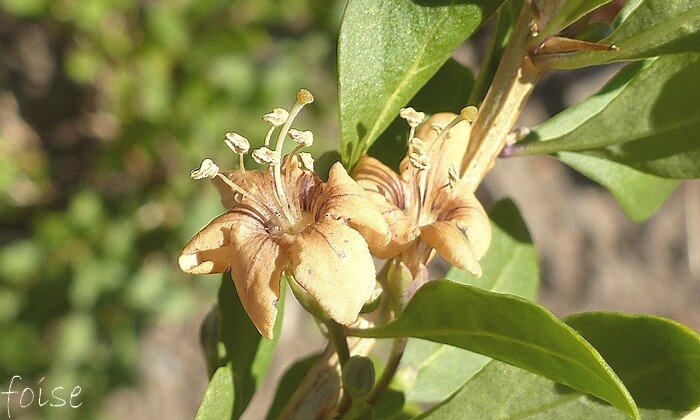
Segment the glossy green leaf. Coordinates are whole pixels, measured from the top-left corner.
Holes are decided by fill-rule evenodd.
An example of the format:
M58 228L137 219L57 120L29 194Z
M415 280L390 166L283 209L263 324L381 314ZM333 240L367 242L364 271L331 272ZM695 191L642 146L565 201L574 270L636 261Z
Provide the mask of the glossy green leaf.
M597 349L621 379L639 406L644 408L667 409L675 411L689 411L700 405L700 337L689 328L674 321L652 316L601 312L576 314L564 320Z
M659 55L686 52L700 52L700 3L696 0L643 0L632 2L621 12L618 25L610 35L599 42L606 44L613 44L618 47L618 51L600 52L582 52L572 54L564 60L557 60L556 68L574 68L616 61L654 57Z
M540 32L538 36L532 42L543 41L549 36L558 34L562 30L588 13L611 1L612 0L565 0L559 9Z
M279 415L293 395L295 391L299 386L306 375L315 363L321 356L321 354L316 354L307 357L294 363L284 374L278 384L272 404L269 409L266 418L270 420L278 419Z
M196 420L214 420L230 418L234 405L234 383L233 376L230 364L220 367L215 371L206 390L201 404L196 414Z
M448 59L434 76L406 104L426 114L431 114L439 112L453 112L458 113L467 103L474 81L471 71L453 59ZM406 153L407 147L409 128L405 120L396 115L391 123L370 147L368 154L380 160L391 168L398 170L399 164Z
M516 154L552 153L562 151L576 151L618 162L644 172L668 178L692 178L700 176L700 112L700 96L692 93L700 91L700 53L664 56L628 66L597 94L577 105L566 110L533 129L531 134L522 143L511 147Z
M274 331L274 339L270 340L264 339L248 317L240 302L229 273L225 273L222 277L221 286L219 290L218 303L220 315L220 340L224 345L226 352L225 362L229 363L233 372L233 380L235 395L233 409L230 417L235 418L240 417L263 380L271 361L280 333L284 308L284 293L280 298L278 305L278 316Z
M477 0L466 2L451 0L437 2L421 0L416 1L390 0L379 2L372 0L349 0L341 25L338 50L339 88L341 135L341 155L347 167L352 167L359 158L386 128L406 103L452 54L461 42L467 38L492 14L502 1Z
M403 336L422 338L463 348L512 364L604 399L634 417L638 417L637 407L622 383L592 346L573 330L545 309L524 298L488 291L472 286L460 284L448 280L432 281L421 287L400 316L389 324L369 329L351 329L348 334L364 337L389 338Z
M618 202L628 218L636 222L643 222L656 213L664 202L676 191L681 181L672 179L663 178L643 172L625 165L592 155L569 152L561 152L557 154L557 158L587 177L597 182L608 190Z
M697 335L686 327L672 321L652 316L634 316L612 313L586 313L570 317L566 320L594 345L623 381L638 404L642 419L678 419L686 412L699 404L700 341ZM497 361L492 361L449 399L427 413L422 417L440 419L485 418L590 419L624 419L625 415L602 401L532 373Z
M455 268L450 269L446 277L457 282L476 286L488 290L514 294L535 300L539 283L539 273L536 252L525 223L512 200L502 200L495 204L489 213L492 223L492 241L488 252L480 262L484 273L480 280L466 271ZM406 394L408 401L426 402L439 401L449 396L492 359L454 346L417 339L410 339L403 358L400 374L406 382L413 383Z

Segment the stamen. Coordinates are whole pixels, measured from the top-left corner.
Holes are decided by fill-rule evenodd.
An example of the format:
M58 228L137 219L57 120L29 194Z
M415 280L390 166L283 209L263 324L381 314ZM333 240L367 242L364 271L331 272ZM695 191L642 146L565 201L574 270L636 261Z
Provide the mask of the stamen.
M406 119L408 124L410 128L408 138L410 142L414 138L415 132L416 127L422 122L425 117L425 113L417 111L411 107L402 108L399 113L399 117Z
M267 165L279 165L281 157L280 158L280 153L275 150L273 151L266 147L261 147L252 151L252 156L255 161L260 164Z
M214 179L219 173L220 169L211 159L207 158L201 162L199 169L192 170L190 174L191 178L198 180L200 179L209 178Z
M229 132L231 133L226 133L224 141L227 146L238 155L239 159L239 167L244 173L245 171L244 160L243 155L249 151L250 145L248 139L234 132Z
M310 147L313 143L314 137L311 131L302 131L294 129L289 129L288 136L294 140L299 146L306 147Z
M199 168L191 171L191 177L194 179L200 179L209 178L211 179L218 178L226 184L236 193L244 197L251 199L263 207L267 208L264 203L260 202L255 196L233 182L227 177L222 174L219 167L210 159L206 157L202 162Z
M286 122L289 117L289 112L282 108L274 108L271 113L264 114L262 118L264 122L269 124L274 127L280 126Z
M224 143L235 153L240 154L244 154L248 152L250 148L250 144L248 139L237 133L233 132L225 133Z
M421 123L425 117L425 113L417 111L411 107L408 107L400 109L399 116L407 121L410 127L413 128L417 127Z

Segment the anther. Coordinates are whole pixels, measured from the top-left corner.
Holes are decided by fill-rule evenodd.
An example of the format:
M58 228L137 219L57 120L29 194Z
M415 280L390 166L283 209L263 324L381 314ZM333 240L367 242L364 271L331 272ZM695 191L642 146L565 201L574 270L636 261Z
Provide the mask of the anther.
M428 158L426 154L414 152L409 155L409 163L415 168L420 171L426 170L430 168L430 163Z
M310 153L306 152L302 152L297 154L301 163L302 169L312 172L314 171L314 160Z
M276 127L280 126L286 122L289 117L289 112L283 108L274 108L271 112L263 115L262 120L267 123L271 125L272 127Z
M294 129L290 129L288 133L289 137L294 141L300 146L304 147L308 147L312 145L314 140L312 131L302 131Z
M407 107L401 109L399 113L400 117L406 120L408 124L411 128L415 128L422 122L425 117L425 113L416 111L413 107Z
M192 170L190 174L191 178L195 179L214 178L219 174L220 168L210 159L208 158L203 160L198 169Z
M230 132L225 134L224 143L235 153L240 154L244 154L248 152L250 148L250 144L248 139L235 132Z
M261 147L252 151L252 156L255 161L260 164L269 165L279 165L280 161L280 153L274 150L272 150L266 147Z

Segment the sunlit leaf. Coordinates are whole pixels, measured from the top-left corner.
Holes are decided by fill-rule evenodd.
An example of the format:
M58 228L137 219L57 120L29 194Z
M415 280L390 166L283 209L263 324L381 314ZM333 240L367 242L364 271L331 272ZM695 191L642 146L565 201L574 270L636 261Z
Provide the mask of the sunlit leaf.
M617 51L597 52L583 52L571 54L568 58L557 62L556 68L574 68L616 61L654 57L659 55L686 52L700 52L700 3L696 0L643 0L631 1L621 12L618 21L618 25L610 35L599 41L604 44L614 44L618 49Z
M351 329L349 334L364 337L389 338L403 336L422 338L471 350L525 369L604 399L631 416L638 417L637 407L622 383L592 346L573 330L545 309L526 299L512 295L497 293L444 280L430 282L421 287L402 313L394 322L369 329Z
M399 110L441 66L452 54L460 43L471 35L495 10L502 1L477 0L468 2L454 1L443 1L439 2L392 0L380 2L369 0L350 0L347 5L341 26L338 51L340 116L341 128L341 155L345 164L350 168L393 120Z
M700 376L700 338L686 327L672 321L652 316L632 316L614 313L585 313L570 317L566 320L594 345L623 381L638 404L642 419L678 419L686 412L700 404ZM426 413L423 417L438 419L487 418L592 419L623 419L628 417L602 401L527 371L493 360L450 398Z
M467 271L453 268L445 275L448 279L494 291L509 293L535 300L539 282L539 274L536 252L526 226L515 204L509 200L502 200L494 205L489 213L492 223L492 241L489 250L480 263L484 274L479 280ZM439 401L450 395L492 359L454 346L418 339L410 339L402 363L401 375L408 381L414 382L407 392L407 400L423 402Z

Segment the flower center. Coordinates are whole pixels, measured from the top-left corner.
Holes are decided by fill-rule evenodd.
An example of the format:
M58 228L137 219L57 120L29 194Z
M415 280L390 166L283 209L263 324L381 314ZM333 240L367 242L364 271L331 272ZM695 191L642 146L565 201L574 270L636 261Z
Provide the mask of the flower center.
M313 96L303 88L297 93L296 102L289 112L282 108L277 108L262 117L263 121L271 125L265 136L264 146L252 151L252 157L258 163L267 166L274 185L274 204L267 198L268 185L255 185L245 186L235 182L229 177L221 173L218 166L210 159L205 159L199 169L192 171L191 176L196 179L209 178L233 191L232 206L244 199L249 199L255 206L255 212L268 227L270 234L277 235L299 231L309 224L310 215L305 214L300 207L290 202L289 197L294 195L284 189L290 187L289 176L290 167L295 164L305 171L313 172L313 160L308 153L299 153L299 149L313 145L313 134L309 131L300 131L291 128L292 123L303 107L314 100ZM227 146L239 156L240 171L245 172L243 156L250 148L249 141L238 133L227 133L224 140ZM287 136L297 143L289 155L282 157L284 143ZM269 148L274 131L277 127L281 127L276 140L274 149ZM286 161L286 169L283 175L282 168ZM291 161L296 158L296 162Z

